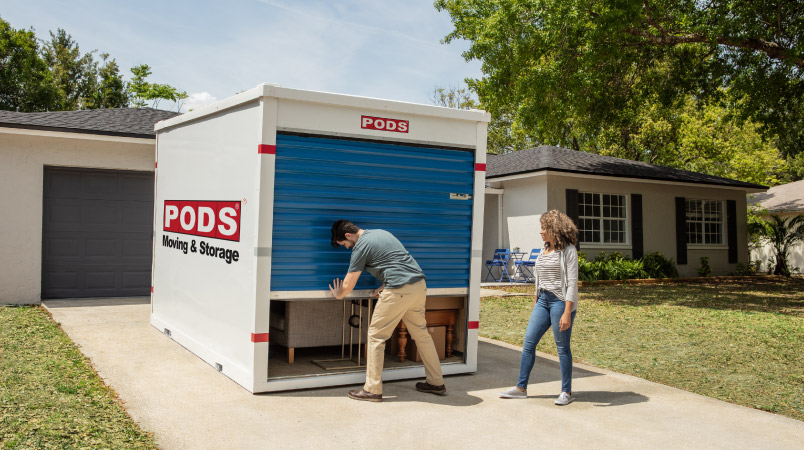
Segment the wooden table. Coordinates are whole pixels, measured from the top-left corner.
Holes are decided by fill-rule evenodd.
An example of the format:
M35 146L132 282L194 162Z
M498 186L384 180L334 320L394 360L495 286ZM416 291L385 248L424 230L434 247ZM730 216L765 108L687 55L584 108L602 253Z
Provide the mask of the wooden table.
M428 327L441 326L446 326L446 346L445 355L448 359L451 355L453 350L452 345L455 325L458 309L441 309L437 310L425 310L425 316ZM398 334L398 345L399 351L397 355L401 363L406 359L406 348L408 337L408 332L404 321L401 320L397 328Z

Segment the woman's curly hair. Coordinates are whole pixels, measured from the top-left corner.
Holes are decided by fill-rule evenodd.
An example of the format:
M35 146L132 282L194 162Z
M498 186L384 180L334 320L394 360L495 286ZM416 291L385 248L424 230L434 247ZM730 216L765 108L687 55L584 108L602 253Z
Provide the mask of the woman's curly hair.
M541 216L540 220L541 228L551 234L554 238L555 250L563 250L567 245L571 244L577 247L577 241L578 229L572 220L563 212L556 210L551 210Z

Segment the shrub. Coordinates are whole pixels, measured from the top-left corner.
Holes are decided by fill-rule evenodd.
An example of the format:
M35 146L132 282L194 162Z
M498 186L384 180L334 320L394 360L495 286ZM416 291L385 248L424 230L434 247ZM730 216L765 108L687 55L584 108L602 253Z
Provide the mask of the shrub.
M704 256L700 258L701 266L697 271L699 276L704 277L708 277L710 276L712 271L710 266L709 265L709 258L705 256Z
M761 261L752 261L746 264L741 263L737 263L736 267L735 274L741 276L748 276L755 275L759 273L761 268Z
M586 256L579 252L579 279L585 281L610 280L622 280L647 277L641 260L632 260L619 252L615 252L608 254L601 252L591 261L587 261Z
M667 258L660 252L656 251L647 253L641 258L645 272L648 278L678 278L678 271L675 263L672 258Z

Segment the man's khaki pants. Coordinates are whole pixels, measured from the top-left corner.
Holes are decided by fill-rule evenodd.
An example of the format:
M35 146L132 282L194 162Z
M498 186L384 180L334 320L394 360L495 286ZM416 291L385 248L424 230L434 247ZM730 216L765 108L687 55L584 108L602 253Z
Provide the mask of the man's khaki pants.
M364 390L373 394L382 394L382 377L386 341L391 337L396 326L403 319L411 338L415 341L425 367L426 380L429 384L437 386L444 385L440 362L432 338L426 328L425 310L426 292L426 284L423 280L394 289L385 288L380 294L368 331L367 377Z

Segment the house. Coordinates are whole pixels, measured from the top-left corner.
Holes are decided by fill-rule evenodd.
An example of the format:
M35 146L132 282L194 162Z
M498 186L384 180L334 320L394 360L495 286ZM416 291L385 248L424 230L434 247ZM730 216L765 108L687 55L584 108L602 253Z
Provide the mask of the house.
M785 218L804 214L804 180L794 182L770 188L767 192L755 194L748 196L748 204L756 205L767 211L767 215L762 218L768 219L770 215L776 215ZM760 247L751 250L751 261L762 261L762 270L772 270L775 265L775 251L771 245L766 244ZM800 242L790 249L788 264L792 273L804 273L804 242Z
M619 252L637 259L648 252L658 251L676 261L680 276L696 276L701 265L700 257L708 256L713 275L724 275L735 271L737 262L748 263L746 194L766 191L765 186L627 160L543 145L539 147L488 157L487 166L483 246L484 258L491 259L495 248L519 248L524 251L544 246L539 235L539 216L547 210L556 209L566 212L579 227L580 250L590 259L601 252Z
M154 123L172 117L177 113L145 108L27 113L0 111L0 230L0 304L37 304L42 298L147 295L150 291L155 144Z

